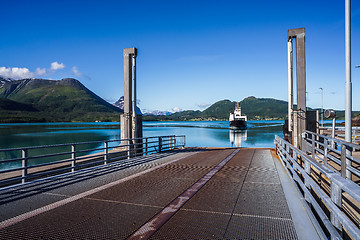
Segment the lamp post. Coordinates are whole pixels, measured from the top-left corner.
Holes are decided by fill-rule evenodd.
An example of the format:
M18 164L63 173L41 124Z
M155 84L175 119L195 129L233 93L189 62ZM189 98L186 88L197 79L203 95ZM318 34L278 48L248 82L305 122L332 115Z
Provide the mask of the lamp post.
M352 90L351 75L351 0L345 0L345 68L346 72L345 91L345 141L352 143ZM352 179L352 175L350 171L346 169L346 178ZM352 155L352 151L346 149L346 155ZM351 166L351 160L346 159L346 165Z
M323 88L322 87L318 88L321 90L321 125L323 128L323 114L324 116L323 109Z
M345 141L351 142L352 136L352 118L351 120L352 114L352 94L351 71L351 1L349 0L345 0L345 55L346 71L345 94Z

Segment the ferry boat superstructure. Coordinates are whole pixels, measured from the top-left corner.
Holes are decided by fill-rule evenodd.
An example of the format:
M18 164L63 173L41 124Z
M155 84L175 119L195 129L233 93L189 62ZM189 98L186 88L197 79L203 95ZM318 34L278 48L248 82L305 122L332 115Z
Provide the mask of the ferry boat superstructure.
M240 129L246 129L247 127L247 116L243 115L241 115L241 107L239 107L239 102L237 102L236 105L236 107L233 113L230 113L229 119L230 125L230 127Z

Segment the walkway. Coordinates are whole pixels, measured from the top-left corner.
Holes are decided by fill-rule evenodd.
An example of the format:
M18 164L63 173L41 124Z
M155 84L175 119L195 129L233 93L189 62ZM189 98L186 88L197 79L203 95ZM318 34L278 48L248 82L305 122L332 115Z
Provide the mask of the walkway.
M164 153L128 160L98 168L94 171L89 170L35 183L0 191L0 239L140 239L144 238L159 239L317 239L318 236L296 192L278 159L273 156L270 149L198 149Z

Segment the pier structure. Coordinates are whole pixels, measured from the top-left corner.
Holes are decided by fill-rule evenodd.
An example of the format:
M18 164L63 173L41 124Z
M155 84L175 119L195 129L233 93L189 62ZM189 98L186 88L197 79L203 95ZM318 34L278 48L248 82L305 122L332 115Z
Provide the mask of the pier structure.
M131 142L123 143L129 146L134 143L141 144L138 139L142 137L142 119L141 115L137 113L137 107L136 84L136 66L137 48L126 48L123 50L124 60L124 114L120 116L121 128L121 139L132 139ZM138 145L132 145L135 149L138 148Z
M299 28L295 29L289 29L288 32L288 120L288 129L292 136L292 141L294 145L301 148L301 134L306 128L306 74L305 51L305 28ZM297 108L295 111L293 104L294 104L293 97L294 99L293 88L293 40L295 40L296 58L296 70Z
M104 142L104 152L81 156L82 150L70 144L60 146L69 147L75 151L35 155L29 153L33 150L47 150L58 145L8 149L1 149L0 151L20 151L26 153L22 159L24 163L22 167L0 171L0 239L197 239L360 239L360 159L358 154L348 155L346 149L356 152L360 151L360 146L305 130L302 135L303 149L299 149L276 135L274 148L185 148L185 136L162 136L142 139L143 154L130 155L124 148L111 144L115 140ZM73 158L31 167L26 161L50 156L70 154ZM347 178L346 171L351 171L352 178Z
M319 115L317 111L311 111L307 110L306 101L306 76L305 41L305 28L288 29L288 123L286 127L289 141L291 141L293 145L301 149L303 144L301 134L306 130L317 132ZM293 42L295 42L296 56L296 98L297 108L294 110L294 86L293 71L294 67L293 60Z
M321 239L321 234L314 220L308 214L300 195L292 185L273 149L235 148L213 148L199 149L189 148L128 159L115 163L107 164L92 170L76 172L72 174L38 181L1 190L0 199L0 239L166 239Z

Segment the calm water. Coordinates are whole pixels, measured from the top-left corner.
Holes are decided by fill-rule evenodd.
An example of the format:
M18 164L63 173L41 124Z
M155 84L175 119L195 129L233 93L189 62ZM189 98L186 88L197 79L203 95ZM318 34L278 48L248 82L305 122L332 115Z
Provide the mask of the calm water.
M248 121L248 130L231 130L228 121L193 121L189 122L179 121L177 122L143 122L143 133L144 137L171 135L186 135L186 147L254 147L258 148L265 147L274 147L274 136L278 135L282 137L282 126L285 121ZM120 138L120 130L119 123L41 123L37 124L0 124L0 149L69 143L111 140ZM70 149L40 149L32 150L31 156L54 153L54 151L61 152L69 152ZM12 152L0 152L0 160L9 159L21 158L21 151L14 151ZM9 163L0 163L0 169L12 168L21 166L21 161ZM46 157L48 158L32 160L29 165L54 161L60 159ZM82 146L76 150L91 149L103 146L101 144L91 144ZM331 126L331 120L329 121L324 121L326 126ZM85 152L82 154L88 154L94 152ZM118 141L113 144L118 144ZM70 158L70 155L66 157Z
M248 121L248 130L231 130L228 121L200 121L182 122L143 122L143 133L144 137L171 135L186 135L186 147L274 147L273 141L276 134L282 136L282 129L283 121ZM50 145L68 143L110 140L120 138L120 130L119 123L39 123L37 124L0 124L0 149L15 148L33 146ZM69 147L60 147L56 149L37 149L29 151L29 155L33 156L53 153L58 152L70 152ZM0 152L0 160L21 158L21 151L13 151L11 152ZM32 165L59 160L59 157L45 157L47 158L30 160L28 165ZM0 169L16 168L21 166L21 161L9 163L0 163ZM89 144L80 146L76 150L92 149L103 146L100 144ZM84 152L83 155L88 154L94 152ZM65 156L70 159L70 155Z
M144 137L168 135L186 135L186 146L193 147L274 147L273 142L275 134L282 136L282 129L283 121L248 121L248 130L231 130L227 121L200 121L182 122L143 122L143 133ZM42 123L40 124L0 124L0 149L11 148L68 143L120 139L119 123Z

